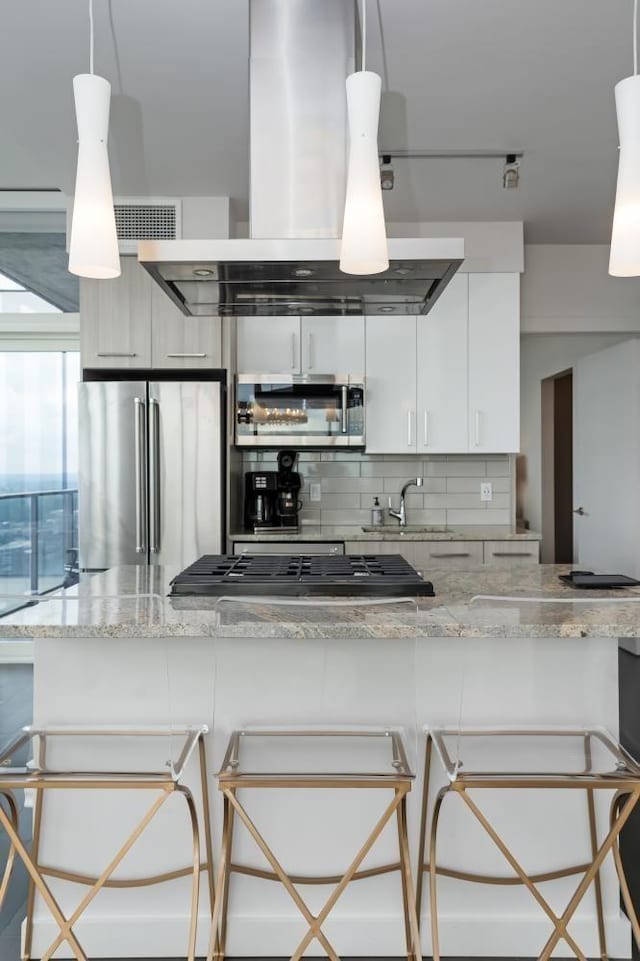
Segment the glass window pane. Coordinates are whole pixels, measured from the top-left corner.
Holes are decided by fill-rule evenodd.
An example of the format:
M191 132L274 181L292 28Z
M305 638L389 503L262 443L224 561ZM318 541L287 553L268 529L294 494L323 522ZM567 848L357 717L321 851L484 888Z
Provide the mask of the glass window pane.
M43 592L69 582L69 573L77 568L77 499L75 495L54 494L35 496L37 492L75 488L77 480L77 384L80 378L79 354L75 352L30 352L0 351L0 595Z
M29 291L19 290L4 291L0 289L0 313L62 313L59 309L42 298Z

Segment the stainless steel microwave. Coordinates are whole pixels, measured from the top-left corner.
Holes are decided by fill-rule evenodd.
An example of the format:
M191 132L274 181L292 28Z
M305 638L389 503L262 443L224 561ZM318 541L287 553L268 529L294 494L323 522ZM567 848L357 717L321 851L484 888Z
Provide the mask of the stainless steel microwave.
M363 447L365 442L364 377L352 375L333 375L241 374L236 376L235 403L235 445L246 447Z

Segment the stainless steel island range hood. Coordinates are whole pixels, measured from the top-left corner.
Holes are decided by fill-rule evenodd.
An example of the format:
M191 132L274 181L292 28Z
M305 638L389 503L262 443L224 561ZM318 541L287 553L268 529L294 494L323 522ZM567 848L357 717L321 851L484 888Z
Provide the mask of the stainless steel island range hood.
M383 273L357 277L339 271L340 237L345 191L347 150L345 78L355 68L356 0L250 0L250 239L147 241L139 243L139 261L186 315L278 315L287 314L354 315L380 313L426 314L464 259L463 239L389 238L389 269Z

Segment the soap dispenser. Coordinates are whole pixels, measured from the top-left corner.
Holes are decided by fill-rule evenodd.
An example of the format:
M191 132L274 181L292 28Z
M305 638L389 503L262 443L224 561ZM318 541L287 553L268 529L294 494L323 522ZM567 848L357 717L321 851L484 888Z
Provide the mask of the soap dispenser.
M383 510L380 504L378 496L375 496L373 506L371 510L371 522L372 526L378 526L383 525L384 519Z

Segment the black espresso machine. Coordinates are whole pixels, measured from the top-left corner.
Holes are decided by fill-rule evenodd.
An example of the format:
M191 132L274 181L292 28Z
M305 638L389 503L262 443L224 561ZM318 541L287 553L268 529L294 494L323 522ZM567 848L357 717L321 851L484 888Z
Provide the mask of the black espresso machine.
M244 517L244 526L246 531L279 532L284 528L290 531L298 529L298 513L300 509L299 492L302 485L302 477L294 469L298 452L291 450L281 450L277 455L278 471L257 471L245 473Z

